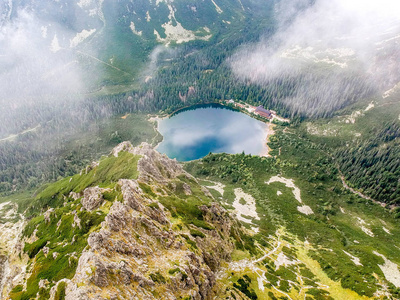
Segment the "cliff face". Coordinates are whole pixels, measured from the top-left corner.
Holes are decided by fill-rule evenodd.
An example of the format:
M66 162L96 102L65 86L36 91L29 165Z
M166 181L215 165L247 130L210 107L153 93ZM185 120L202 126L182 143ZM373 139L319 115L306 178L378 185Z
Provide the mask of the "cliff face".
M16 299L30 293L40 298L81 300L86 299L210 299L222 297L225 292L218 281L216 275L220 268L228 262L235 247L234 242L242 232L239 225L219 204L215 203L209 191L198 184L197 180L182 169L181 165L152 149L150 145L143 144L135 148L129 143L124 142L114 149L111 156L121 168L130 168L129 161L120 161L120 156L125 158L128 152L134 157L141 156L137 161L137 178L113 177L114 182L104 184L96 181L97 186L88 186L80 191L76 185L70 186L76 179L70 178L67 188L62 188L56 193L65 200L61 207L53 207L47 210L41 220L49 225L43 228L37 223L30 225L34 219L28 223L25 233L25 250L30 258L27 274L17 287L11 284L13 288L10 297ZM102 161L80 176L80 184L100 173L106 161ZM69 256L68 269L75 263L75 268L64 274L62 270L54 271L56 263L63 256ZM62 228L66 222L66 215L70 215L71 239L63 237L61 241L53 240L53 236L62 235ZM101 223L93 221L88 225L87 216L103 216ZM56 227L46 240L42 231L51 231L52 223ZM73 246L69 253L58 253ZM77 233L89 226L79 238ZM112 172L115 165L106 166ZM64 250L57 250L61 243ZM85 241L79 241L80 237L85 237ZM40 238L32 238L36 233ZM33 289L33 284L37 284L37 289ZM43 242L37 247L42 238Z

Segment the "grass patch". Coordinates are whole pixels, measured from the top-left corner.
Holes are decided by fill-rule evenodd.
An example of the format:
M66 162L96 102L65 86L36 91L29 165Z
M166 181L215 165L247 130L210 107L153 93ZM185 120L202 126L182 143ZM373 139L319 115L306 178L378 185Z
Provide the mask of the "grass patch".
M77 174L71 177L65 178L57 182L47 185L37 196L34 203L31 208L31 213L37 212L37 209L49 206L52 207L60 206L64 200L64 196L68 196L70 192L82 192L85 188L98 185L102 187L114 187L116 182L120 179L137 179L138 176L137 165L140 156L125 152L120 152L118 157L111 156L105 157L100 161L98 166L91 168L88 172L82 171L82 175ZM107 192L106 197L114 200L118 193L112 192Z

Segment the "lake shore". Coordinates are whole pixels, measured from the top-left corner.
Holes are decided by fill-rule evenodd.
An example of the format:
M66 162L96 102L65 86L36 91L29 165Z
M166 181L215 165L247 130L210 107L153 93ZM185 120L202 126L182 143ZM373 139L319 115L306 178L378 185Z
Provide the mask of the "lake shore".
M156 138L154 139L152 143L154 147L154 149L157 149L163 140L164 138L160 132L159 129L159 122L163 120L168 118L169 116L152 116L148 118L148 121L154 124L154 129L157 134ZM161 138L160 140L156 140L159 135Z
M264 131L262 137L262 147L260 152L253 154L262 157L271 157L270 152L272 150L268 145L270 137L275 134L274 128L276 125L266 121L257 120L264 123ZM174 114L166 115L148 115L148 121L154 124L154 129L157 134L157 137L162 137L154 140L153 143L154 149L158 149L164 138L159 130L160 126L160 121L162 121L169 118L176 113L175 111ZM196 107L196 105L192 106L186 107L177 111L178 112L187 110L188 109L190 110L191 107ZM237 111L243 113L255 119L251 114L245 113L242 111ZM220 104L220 106L226 108L226 106Z
M265 134L263 138L263 147L261 153L258 155L261 157L271 157L270 152L272 150L268 145L270 139L270 135L271 136L275 134L274 127L277 125L270 123L265 123Z

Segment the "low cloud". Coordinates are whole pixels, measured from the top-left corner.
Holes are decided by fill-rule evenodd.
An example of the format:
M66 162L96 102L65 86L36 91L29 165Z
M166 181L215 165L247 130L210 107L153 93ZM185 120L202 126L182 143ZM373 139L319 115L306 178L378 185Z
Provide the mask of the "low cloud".
M58 45L55 53L54 45L55 41L71 34L71 33L66 34L60 33L60 27L55 24L49 24L42 21L33 14L26 11L20 11L17 18L3 26L0 30L0 80L2 88L0 92L0 97L1 101L23 102L32 99L49 95L65 95L71 93L79 94L82 89L81 83L82 79L78 68L76 59L73 54L69 49L62 48Z
M400 81L400 54L398 43L400 39L400 2L385 0L378 2L371 0L362 1L332 0L317 0L312 4L305 0L283 0L276 7L278 30L272 38L261 38L260 42L242 47L238 52L229 59L232 70L241 79L280 91L272 94L272 101L281 101L295 113L317 116L325 115L365 96L388 89Z
M57 23L42 19L32 11L23 9L16 12L14 18L3 21L0 29L0 137L5 137L38 125L38 123L48 121L51 117L65 112L71 114L70 108L83 99L84 86L83 82L84 76L75 51L69 47L69 41L76 33Z

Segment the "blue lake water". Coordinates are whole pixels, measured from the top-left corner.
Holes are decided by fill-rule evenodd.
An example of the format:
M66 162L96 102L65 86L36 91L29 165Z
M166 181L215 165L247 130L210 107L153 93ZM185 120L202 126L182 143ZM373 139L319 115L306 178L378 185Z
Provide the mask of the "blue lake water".
M167 119L159 120L158 129L164 138L157 148L159 152L164 153L170 158L175 158L179 161L187 161L202 158L211 152L215 153L219 153L223 152L233 154L240 153L243 151L247 154L257 155L264 151L266 135L266 124L252 118L247 115L219 105L208 105L206 106L198 106L193 109L181 111Z

